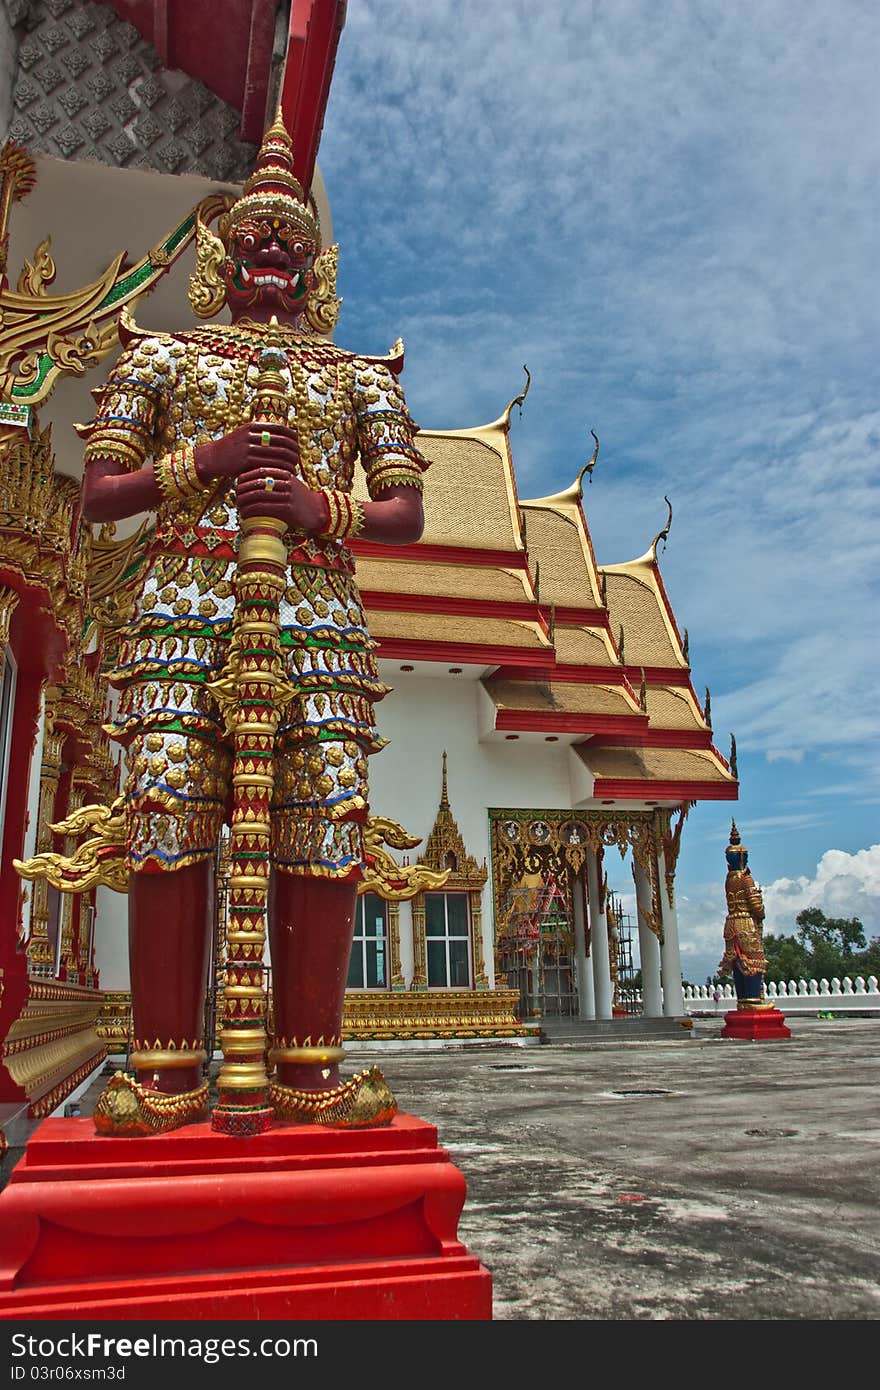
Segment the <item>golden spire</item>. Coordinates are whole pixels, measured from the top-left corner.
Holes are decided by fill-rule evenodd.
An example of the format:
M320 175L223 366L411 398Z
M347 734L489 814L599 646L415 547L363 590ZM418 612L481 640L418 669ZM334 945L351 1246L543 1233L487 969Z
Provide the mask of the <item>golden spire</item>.
M441 799L439 805L440 810L450 810L450 804L448 799L447 782L447 754L445 750L442 755L442 788Z

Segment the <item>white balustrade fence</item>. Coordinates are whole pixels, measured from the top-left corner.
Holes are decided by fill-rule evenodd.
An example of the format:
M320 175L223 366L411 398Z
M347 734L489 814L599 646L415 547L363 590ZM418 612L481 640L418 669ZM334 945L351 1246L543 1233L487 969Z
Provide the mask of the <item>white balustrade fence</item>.
M766 987L766 1000L778 1002L778 1007L785 1013L845 1012L850 1013L880 1011L880 993L877 976L871 975L866 980L863 976L814 980L792 980L788 982L768 983ZM684 986L685 1009L689 1013L724 1013L735 1006L736 995L732 985L716 987L708 986Z

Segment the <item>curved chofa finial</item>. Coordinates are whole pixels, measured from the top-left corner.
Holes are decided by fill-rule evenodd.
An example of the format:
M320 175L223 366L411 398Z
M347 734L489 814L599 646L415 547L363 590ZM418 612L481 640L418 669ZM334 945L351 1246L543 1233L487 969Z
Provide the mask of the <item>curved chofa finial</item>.
M592 483L592 474L598 458L599 446L599 439L591 428L591 434L594 441L594 449L591 458L581 471L578 478L578 482L582 483L584 473L588 473L590 483Z
M657 557L657 547L661 540L665 549L672 522L673 514L672 505L667 495L663 496L668 508L668 515L666 525L657 535L653 541L649 552L655 561Z
M581 469L573 483L567 488L557 494L531 499L524 499L520 505L527 506L570 504L579 504L583 498L583 476L588 473L592 482L592 473L597 461L599 449L599 439L591 428L591 434L595 443L591 458Z
M526 383L523 391L513 398L506 407L500 418L499 423L503 423L505 427L509 427L510 419L514 406L519 406L520 418L522 417L522 407L530 389L531 379L531 375L526 364L523 364L523 369L526 375Z
M730 753L729 764L731 773L734 777L738 777L737 756L737 747L734 733L730 733Z

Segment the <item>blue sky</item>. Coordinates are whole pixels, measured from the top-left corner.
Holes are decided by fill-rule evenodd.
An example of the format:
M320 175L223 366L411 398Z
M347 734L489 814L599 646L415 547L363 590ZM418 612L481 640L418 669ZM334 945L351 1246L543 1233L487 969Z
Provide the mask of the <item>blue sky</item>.
M695 687L711 689L716 741L724 753L737 734L741 802L697 805L685 830L677 884L685 976L702 981L720 956L725 846L733 811L767 901L769 930L792 931L797 910L814 903L833 915L859 915L873 934L880 933L876 624L878 571L878 201L880 10L872 0L672 0L486 1L350 0L318 158L331 200L344 306L337 339L363 350L385 350L399 333L408 345L404 383L413 415L425 428L459 428L493 419L522 385L525 362L534 380L521 421L514 412L512 442L521 496L543 495L569 483L590 453L590 428L600 437L602 454L584 503L600 565L640 555L665 522L664 492L673 500L674 522L660 566L680 624L688 628ZM610 881L628 895L632 883L615 862Z

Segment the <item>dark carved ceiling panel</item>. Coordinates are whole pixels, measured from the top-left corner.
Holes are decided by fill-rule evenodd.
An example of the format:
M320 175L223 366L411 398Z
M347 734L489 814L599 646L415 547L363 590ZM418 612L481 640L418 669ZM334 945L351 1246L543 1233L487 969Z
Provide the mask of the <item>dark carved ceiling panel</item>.
M108 165L146 168L173 174L195 174L223 182L241 183L253 165L256 147L237 138L242 114L185 73L165 71L157 50L144 40L135 26L120 19L112 8L86 0L4 0L20 36L18 70L13 90L14 115L8 134L33 151L65 159L91 159Z

